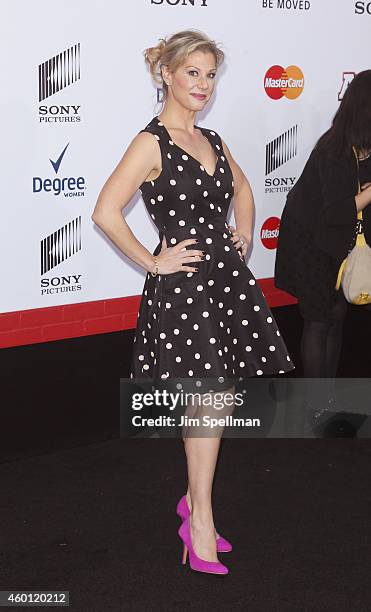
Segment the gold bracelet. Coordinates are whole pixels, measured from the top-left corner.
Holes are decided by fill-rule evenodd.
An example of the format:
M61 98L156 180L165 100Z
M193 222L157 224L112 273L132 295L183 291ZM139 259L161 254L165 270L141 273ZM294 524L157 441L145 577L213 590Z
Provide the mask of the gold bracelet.
M158 265L157 258L158 257L154 256L155 270L155 272L152 272L151 270L151 275L154 277L158 275Z

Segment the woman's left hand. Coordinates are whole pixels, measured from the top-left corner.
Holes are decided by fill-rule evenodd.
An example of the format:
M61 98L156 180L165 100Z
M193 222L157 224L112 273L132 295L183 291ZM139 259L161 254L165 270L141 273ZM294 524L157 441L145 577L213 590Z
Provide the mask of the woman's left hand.
M229 229L232 234L231 239L235 247L239 252L241 259L244 260L249 246L251 241L251 237L248 237L240 232L237 232L236 228L228 224Z

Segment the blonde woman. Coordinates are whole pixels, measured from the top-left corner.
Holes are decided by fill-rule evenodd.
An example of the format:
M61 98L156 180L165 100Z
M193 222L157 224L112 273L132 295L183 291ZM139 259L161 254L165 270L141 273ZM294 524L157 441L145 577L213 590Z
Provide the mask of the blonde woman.
M212 375L222 387L233 378L287 372L295 368L262 293L244 259L251 240L254 204L249 182L218 133L195 124L196 114L207 106L214 92L217 72L224 58L224 52L202 32L189 30L177 33L145 51L145 58L153 77L163 86L165 101L161 114L154 117L133 139L123 157L101 191L92 218L121 250L147 272L134 341L131 377L164 380L183 378L195 379L201 386L206 377ZM214 474L221 437L188 437L184 439L188 470L188 490L178 503L177 512L183 521L178 533L183 541L185 563L188 551L191 568L202 572L228 574L228 568L218 560L217 553L231 551L232 545L215 531L211 498ZM135 237L122 216L122 211L139 188L146 207L159 232L160 241L152 255ZM232 197L237 228L230 227L226 220Z

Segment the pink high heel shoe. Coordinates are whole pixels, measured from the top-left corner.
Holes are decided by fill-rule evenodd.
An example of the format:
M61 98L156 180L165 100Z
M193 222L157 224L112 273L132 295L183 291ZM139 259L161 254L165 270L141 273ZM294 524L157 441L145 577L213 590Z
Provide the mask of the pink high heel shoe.
M202 559L196 555L193 549L190 530L189 517L181 524L178 533L183 542L183 551L182 564L185 565L187 558L187 551L189 554L189 561L191 569L201 572L208 573L219 574L223 575L228 574L228 568L218 561L219 562L213 562Z
M180 518L184 521L190 516L190 512L187 500L185 494L179 501L177 505L176 511ZM229 541L222 537L223 536L218 535L216 540L217 546L217 552L230 552L232 549L232 545Z

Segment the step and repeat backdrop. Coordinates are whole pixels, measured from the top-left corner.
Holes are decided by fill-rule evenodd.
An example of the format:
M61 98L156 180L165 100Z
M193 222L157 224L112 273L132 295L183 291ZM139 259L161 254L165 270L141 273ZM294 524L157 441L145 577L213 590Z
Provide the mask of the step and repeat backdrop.
M215 95L206 110L195 119L197 124L218 131L252 184L256 208L253 250L247 262L257 279L272 277L281 215L287 193L295 183L317 138L329 125L347 87L357 72L370 67L371 2L342 0L118 0L31 1L2 0L1 62L2 66L1 128L1 313L141 294L145 272L116 249L90 219L101 187L122 156L130 141L162 108L162 91L151 79L143 57L143 50L179 30L197 28L219 43L227 56L217 76ZM152 252L158 243L158 233L138 192L123 213L134 234ZM227 220L234 225L233 207Z

